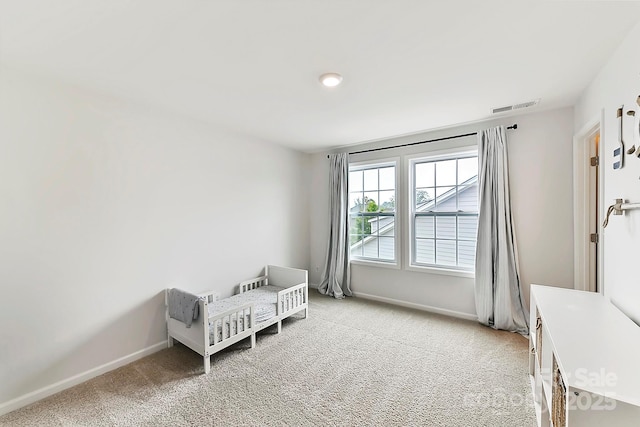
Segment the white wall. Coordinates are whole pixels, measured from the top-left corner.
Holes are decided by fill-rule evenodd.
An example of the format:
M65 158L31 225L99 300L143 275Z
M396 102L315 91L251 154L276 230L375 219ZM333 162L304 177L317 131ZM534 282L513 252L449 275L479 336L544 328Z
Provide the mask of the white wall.
M616 109L624 103L626 109L634 106L638 115L640 108L635 102L640 94L640 57L639 53L640 39L640 22L630 33L595 79L583 93L575 108L575 131L578 132L591 121L600 117L604 109L604 121L601 132L601 139L604 152L601 169L604 173L604 201L605 207L613 203L616 198L624 198L631 202L640 202L640 159L633 156L626 156L626 166L618 171L613 170L613 150L617 147L618 125L616 114ZM604 231L604 292L610 299L637 323L640 323L640 276L637 267L640 257L640 210L630 211L623 217L612 217L608 226ZM634 144L640 147L640 137L637 129L633 135L631 120L627 120L625 131L626 149Z
M239 281L256 276L267 263L307 268L309 259L307 178L308 155L225 132L212 126L136 106L39 77L27 76L3 66L0 70L0 320L0 410L10 408L7 402L166 340L163 289L175 284L194 291L212 289L227 297Z
M513 214L516 227L521 273L525 296L528 302L529 285L533 283L567 287L573 287L572 155L573 109L566 108L477 124L368 144L357 149L392 145L472 132L499 124L509 125L517 121L519 129L508 132L511 175L511 190ZM355 292L430 307L444 311L451 311L467 317L475 317L473 279L467 278L352 264L352 287ZM311 162L311 191L314 208L310 212L311 241L310 282L318 284L325 261L328 226L328 161L325 153L313 154ZM352 161L401 156L403 169L407 165L403 156L427 150L436 150L475 143L475 137L460 139L374 153L351 156ZM405 244L402 249L402 256L407 258L408 254Z

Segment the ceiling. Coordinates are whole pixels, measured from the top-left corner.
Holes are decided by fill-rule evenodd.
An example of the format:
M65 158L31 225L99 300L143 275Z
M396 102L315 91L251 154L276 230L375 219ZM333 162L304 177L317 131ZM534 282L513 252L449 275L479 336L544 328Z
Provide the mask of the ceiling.
M467 0L463 1L425 0L108 0L0 0L0 59L5 63L53 75L70 82L146 105L151 105L251 136L309 152L465 123L489 118L491 108L542 98L536 110L572 105L640 17L640 1L620 1ZM345 77L342 85L332 90L321 87L317 77L324 72L339 72Z

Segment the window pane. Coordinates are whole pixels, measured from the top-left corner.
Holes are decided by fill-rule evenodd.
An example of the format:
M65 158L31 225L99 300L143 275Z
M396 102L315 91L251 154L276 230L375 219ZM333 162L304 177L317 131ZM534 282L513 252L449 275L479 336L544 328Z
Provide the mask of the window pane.
M350 217L349 224L350 231L349 229L350 234L360 234L360 226L358 221L357 218L353 217Z
M351 216L350 219L349 223L350 229L350 234L359 235L365 234L364 233L364 229L365 231L364 224L366 223L365 218L358 216Z
M380 211L387 212L391 212L395 211L395 191L379 191L379 207Z
M363 194L361 193L350 193L349 196L349 209L351 213L357 212L361 212L363 208L362 207L362 202Z
M435 197L435 188L417 188L415 192L415 196L416 208L420 211L428 211L433 209L434 205L433 201ZM433 202L430 205L429 202Z
M435 176L434 171L434 162L429 162L425 163L419 163L415 165L415 187L432 187L436 185L434 180Z
M458 238L466 240L475 240L477 235L478 216L459 216L458 219Z
M459 187L458 192L458 209L463 211L470 212L478 212L478 190L477 179L472 184Z
M395 167L387 167L379 169L380 190L391 190L395 189Z
M374 190L378 190L378 168L374 169L368 169L363 171L364 177L364 190L367 191Z
M456 160L454 159L452 160L440 161L436 163L436 186L448 186L456 184Z
M447 240L436 240L436 264L451 266L456 266L456 242Z
M436 238L456 239L456 216L439 216L434 219L436 219L436 227L435 225L436 233Z
M351 245L350 252L352 256L362 256L362 243L361 243L363 236L359 235L351 235L350 237Z
M456 187L439 187L435 189L436 199L436 205L434 209L440 212L453 212L457 211L456 192Z
M379 237L379 258L387 260L395 260L395 256L394 237Z
M364 192L364 204L363 211L368 212L377 212L379 209L378 203L379 197L379 192Z
M472 157L470 158L464 158L458 160L458 184L463 184L472 178L477 176L478 172L478 157Z
M361 171L353 171L349 173L349 184L348 182L350 192L358 191L362 191L363 189L363 172Z
M360 218L363 229L362 234L366 237L367 237L375 232L375 228L373 232L372 231L372 219L376 218L372 217L365 216Z
M415 262L423 264L435 264L435 245L434 240L430 239L416 239L416 247Z
M391 237L395 235L394 229L395 229L394 217L381 216L377 218L377 229L380 235L385 236ZM372 227L372 234L373 232L373 225Z
M370 234L378 234L378 230L381 225L380 224L380 217L372 217L374 218L369 217L367 219L370 225Z
M475 241L458 241L458 258L460 267L469 268L475 268L475 253L476 245Z
M415 236L418 238L431 238L435 237L434 228L435 220L434 222L434 217L430 216L427 217L423 216L419 216L415 218Z
M378 237L369 237L364 240L363 255L365 257L374 258L378 258Z

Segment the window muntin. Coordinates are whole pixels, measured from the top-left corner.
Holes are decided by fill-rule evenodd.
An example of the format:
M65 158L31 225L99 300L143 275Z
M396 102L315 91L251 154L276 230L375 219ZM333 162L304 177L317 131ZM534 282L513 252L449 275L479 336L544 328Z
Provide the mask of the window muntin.
M467 153L450 156L446 158L426 158L414 160L410 163L412 170L411 190L412 194L411 213L412 245L411 265L472 271L475 265L475 252L478 215L478 193L477 184L478 164L477 153Z
M358 259L389 262L395 262L396 256L396 163L391 163L357 166L350 167L349 178L349 203L350 215L349 222L350 254L352 259Z

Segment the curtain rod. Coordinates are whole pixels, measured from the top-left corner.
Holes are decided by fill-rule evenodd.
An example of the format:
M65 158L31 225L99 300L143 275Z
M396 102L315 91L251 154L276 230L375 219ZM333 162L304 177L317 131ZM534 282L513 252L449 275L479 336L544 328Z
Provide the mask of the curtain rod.
M471 132L473 133L462 134L445 137L428 140L397 145L386 147L377 148L359 151L351 152L349 153L350 155L391 149L416 145L434 142L459 138L476 135L479 133L477 132ZM519 125L515 124L506 128L508 129L517 129ZM329 155L326 156L329 158Z

